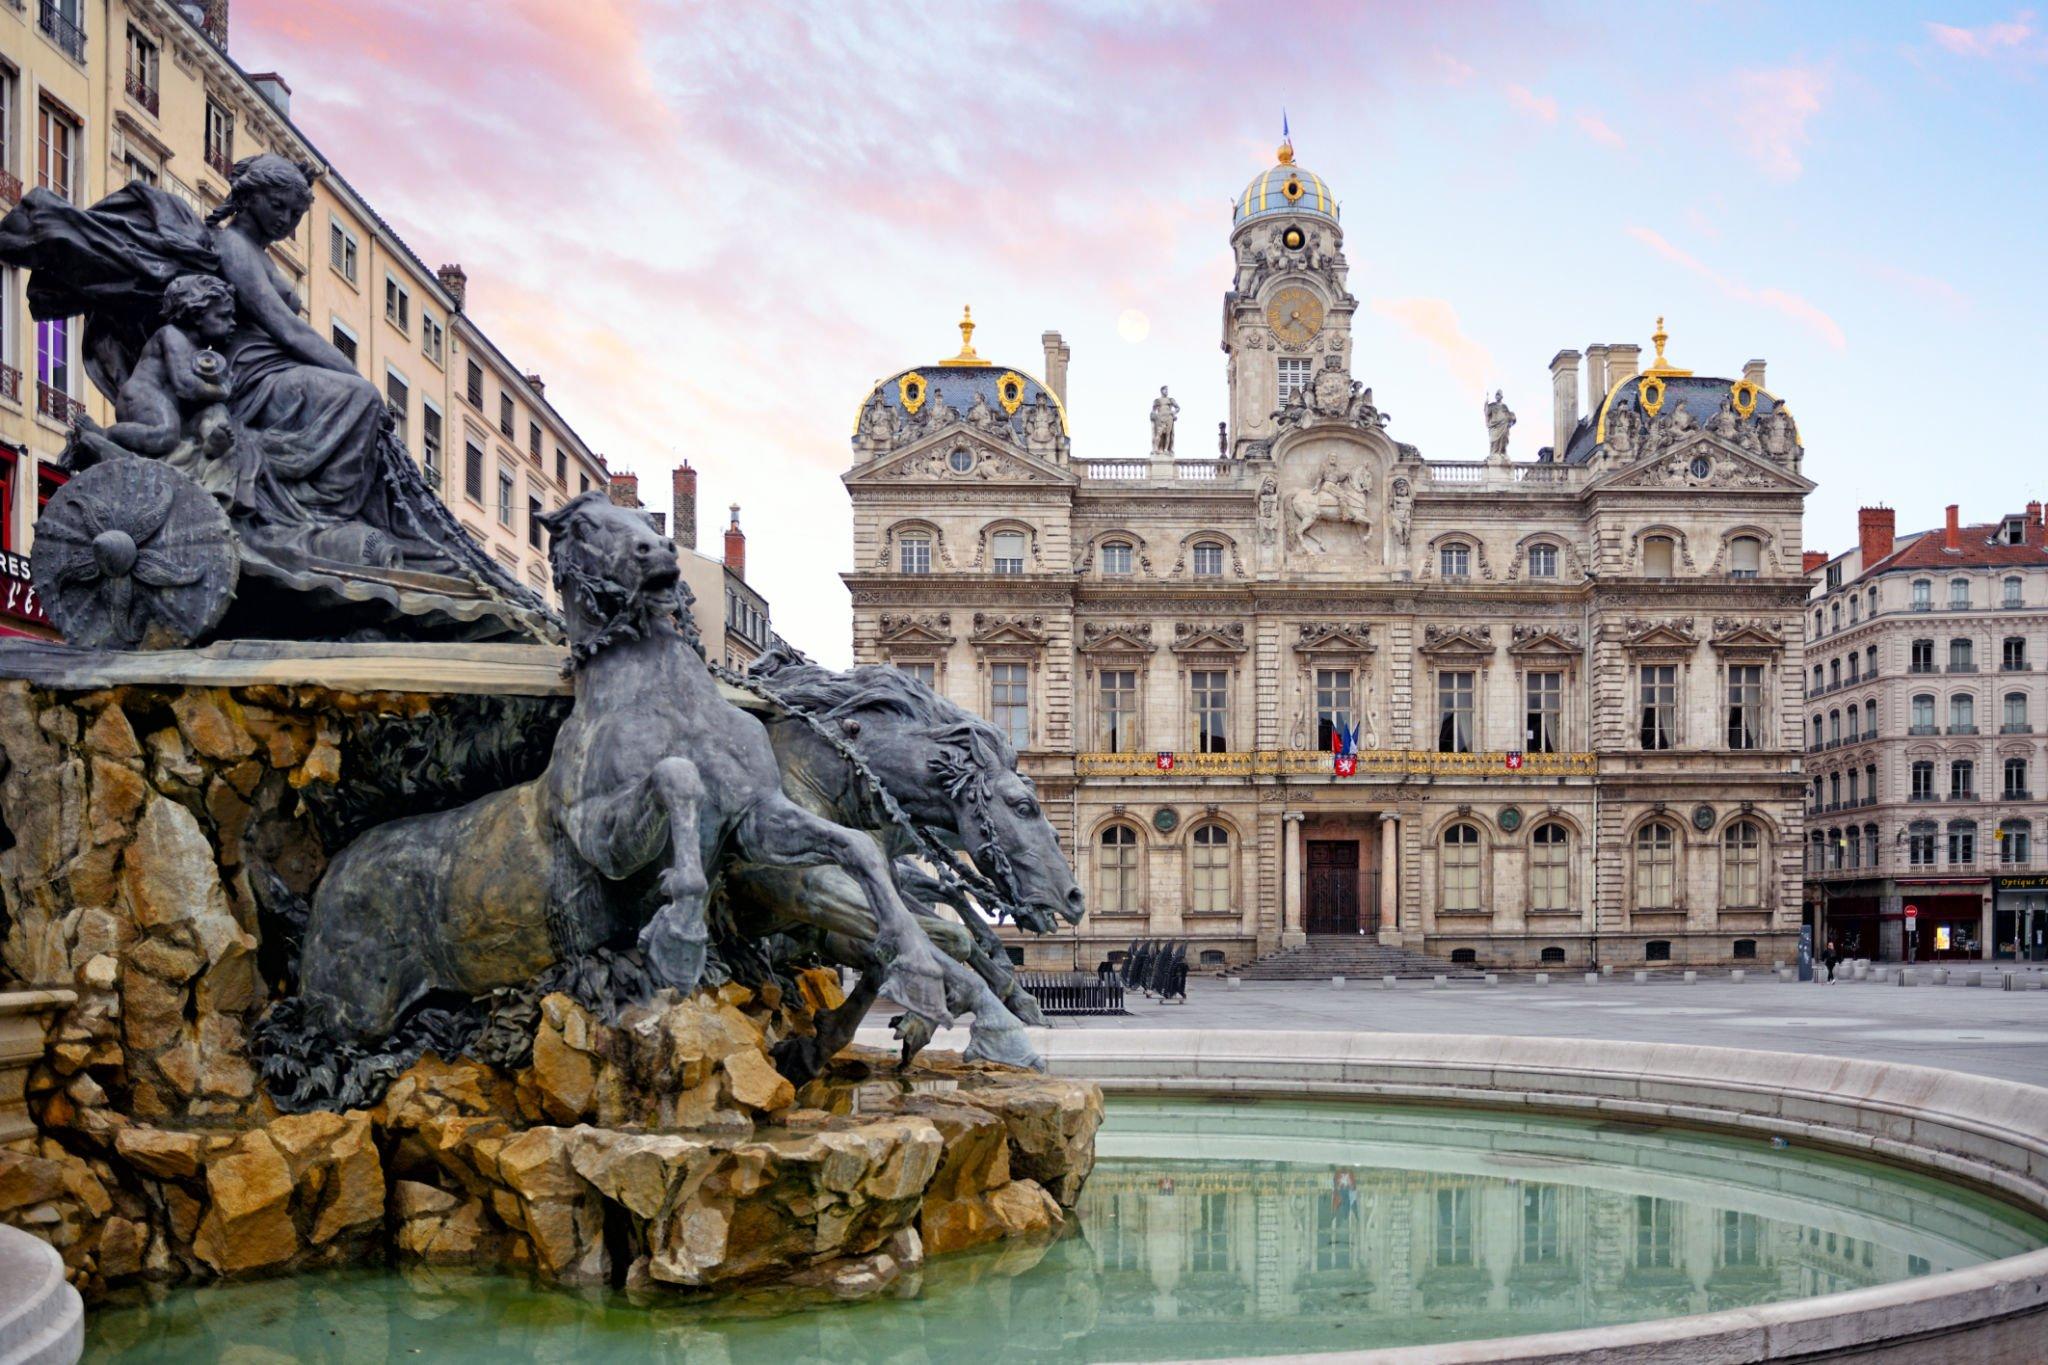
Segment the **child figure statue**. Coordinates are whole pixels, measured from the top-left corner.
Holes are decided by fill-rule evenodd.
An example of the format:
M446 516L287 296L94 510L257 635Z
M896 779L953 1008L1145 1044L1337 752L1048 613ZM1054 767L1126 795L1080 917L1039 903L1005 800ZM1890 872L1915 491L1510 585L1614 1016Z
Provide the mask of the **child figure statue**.
M67 462L74 471L106 458L129 455L158 458L180 457L189 448L203 458L192 464L222 463L237 444L226 402L230 396L227 361L217 349L233 336L237 305L232 287L219 278L193 274L176 277L163 291L163 324L144 345L115 399L116 423L104 429L87 416L77 418ZM228 467L218 471L189 470L220 492L241 481Z

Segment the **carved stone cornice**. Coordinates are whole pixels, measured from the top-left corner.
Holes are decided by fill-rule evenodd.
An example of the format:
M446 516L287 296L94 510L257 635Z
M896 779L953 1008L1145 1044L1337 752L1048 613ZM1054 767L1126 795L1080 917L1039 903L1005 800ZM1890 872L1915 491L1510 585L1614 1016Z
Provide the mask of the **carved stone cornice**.
M1713 627L1709 642L1714 649L1724 652L1778 653L1784 649L1785 637L1783 623L1730 616L1716 616L1713 621Z
M1512 626L1508 653L1516 655L1524 655L1544 653L1565 653L1576 655L1581 651L1581 631L1576 625L1518 624Z
M1078 651L1084 654L1151 654L1156 648L1152 640L1152 625L1148 622L1108 622L1086 621L1081 624Z
M951 630L951 617L949 613L883 613L878 619L878 644L895 647L907 645L945 647L955 643L956 637Z
M1633 653L1646 654L1659 653L1690 654L1698 643L1694 616L1655 618L1630 616L1608 624L1609 636L1619 638L1623 648Z
M1006 648L1041 650L1047 642L1048 634L1044 617L1038 614L1009 616L977 611L972 619L973 627L969 637L970 643L981 649Z
M1478 660L1491 658L1495 651L1491 625L1447 625L1430 623L1425 625L1420 652L1433 658Z
M1182 621L1174 623L1175 638L1169 649L1176 654L1242 655L1247 652L1246 627L1242 621L1217 622L1199 621Z

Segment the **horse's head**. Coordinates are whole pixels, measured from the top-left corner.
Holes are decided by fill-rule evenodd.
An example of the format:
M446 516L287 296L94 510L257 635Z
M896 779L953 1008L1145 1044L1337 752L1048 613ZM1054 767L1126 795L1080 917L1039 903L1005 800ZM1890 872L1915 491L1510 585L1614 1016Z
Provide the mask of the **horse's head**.
M550 535L549 553L554 583L562 597L571 645L571 667L580 666L608 646L679 625L694 640L688 610L692 597L681 580L675 543L658 532L646 513L617 506L599 492L579 494L556 512L538 518Z
M1084 912L1084 898L1053 828L1040 805L1034 783L1017 771L1015 756L994 728L970 717L934 732L931 769L952 807L952 822L959 841L980 871L992 881L1032 920L1024 927L1050 933L1061 919L1078 924Z

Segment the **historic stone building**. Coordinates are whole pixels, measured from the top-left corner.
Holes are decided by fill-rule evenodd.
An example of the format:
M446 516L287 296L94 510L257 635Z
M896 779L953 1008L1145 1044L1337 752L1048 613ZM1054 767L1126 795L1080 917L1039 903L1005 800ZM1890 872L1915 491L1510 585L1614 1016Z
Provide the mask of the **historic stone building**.
M967 320L960 354L886 378L859 405L847 483L854 514L853 624L856 659L906 667L1008 732L1072 850L1090 905L1075 939L1028 944L1031 961L1094 963L1105 949L1144 935L1191 939L1200 961L1237 963L1322 934L1355 935L1481 964L1708 962L1790 956L1800 917L1802 675L1801 452L1797 427L1753 360L1734 378L1703 378L1665 359L1662 329L1647 369L1635 344L1598 345L1554 357L1554 441L1533 463L1509 462L1507 406L1487 404L1485 458L1427 459L1381 413L1353 344L1342 227L1332 190L1284 148L1235 202L1222 324L1231 417L1218 452L1176 450L1172 398L1156 397L1149 453L1077 449L1062 405L1069 348L1047 332L1043 379L975 353ZM1356 729L1358 755L1340 776L1331 739Z
M608 481L607 468L546 397L544 381L501 352L468 311L469 280L459 265L427 266L290 118L290 86L278 73L247 73L229 56L227 0L46 1L0 6L0 214L37 186L87 206L136 179L173 195L202 217L223 201L235 162L267 151L319 168L312 206L293 236L270 247L270 262L294 288L302 317L386 394L403 441L464 527L517 577L552 602L544 536L533 515ZM58 464L77 411L109 423L112 407L86 379L83 329L76 319L38 322L29 316L25 272L0 266L0 634L49 632L27 583L26 562L38 510L65 478Z
M2048 832L2048 792L2039 791L2047 691L2040 681L2048 646L2041 624L2048 601L2048 523L2038 502L1993 522L1963 526L1952 504L1943 528L1899 536L1891 508L1862 508L1856 546L1836 557L1815 555L1808 619L1808 893L1821 944L1832 938L1842 954L1890 960L2048 958L2048 876L2033 852L2034 835Z

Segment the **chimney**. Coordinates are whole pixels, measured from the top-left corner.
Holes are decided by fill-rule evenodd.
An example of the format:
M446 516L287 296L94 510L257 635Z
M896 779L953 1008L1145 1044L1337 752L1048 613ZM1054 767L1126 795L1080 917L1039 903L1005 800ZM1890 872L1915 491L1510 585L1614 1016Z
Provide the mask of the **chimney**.
M223 52L227 52L229 36L229 0L202 0L200 25L202 30L215 46Z
M1067 376L1070 349L1057 331L1047 331L1041 335L1045 358L1044 373L1045 386L1063 406L1066 400Z
M2043 505L2036 501L2030 501L2026 506L2026 514L2028 522L2038 529L2043 525Z
M630 473L613 473L608 484L607 493L610 501L616 505L629 508L638 508L642 506L638 493L638 482L637 475Z
M1589 410L1596 412L1609 390L1608 365L1609 347L1601 342L1586 347L1586 379L1587 401Z
M1612 343L1608 349L1607 383L1610 387L1637 374L1641 347L1631 343Z
M466 271L458 264L444 264L437 271L437 278L452 298L456 311L464 311L466 298Z
M674 537L680 546L693 550L697 548L697 472L686 462L675 468L672 475L672 517Z
M745 535L739 524L739 504L731 504L731 522L724 534L724 566L743 582L745 577L745 560L746 548Z
M1742 379L1760 389L1766 388L1766 361L1762 359L1751 359L1743 366Z
M289 118L291 90L280 74L273 72L251 73L249 80L260 96L264 99L282 116Z
M529 373L523 376L526 383L533 391L536 397L545 397L545 385L541 376L537 373Z
M1811 550L1805 550L1802 556L1802 573L1810 575L1818 570L1828 562L1829 556L1825 551Z
M1867 573L1872 567L1892 553L1895 540L1895 511L1888 507L1879 506L1860 508L1858 518L1859 543L1862 571Z
M1579 373L1580 353L1572 350L1560 350L1550 363L1554 396L1553 458L1562 462L1579 418Z
M1946 507L1946 515L1944 541L1944 550L1951 552L1960 552L1959 505L1951 504Z
M649 516L656 534L667 535L667 514L662 512L650 512Z

